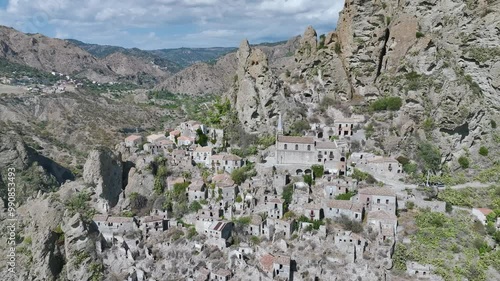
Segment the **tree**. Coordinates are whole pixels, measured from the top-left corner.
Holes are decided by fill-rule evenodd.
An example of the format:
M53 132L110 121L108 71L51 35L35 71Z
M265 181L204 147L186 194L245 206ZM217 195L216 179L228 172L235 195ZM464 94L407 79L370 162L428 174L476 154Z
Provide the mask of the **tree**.
M418 147L418 154L420 158L421 165L422 165L424 169L434 172L438 171L440 167L441 163L441 154L440 149L430 143L426 142L425 143L421 143Z
M291 125L290 129L292 135L303 135L304 131L306 131L310 129L310 125L308 121L304 120L299 120L297 121Z
M239 168L232 171L231 175L231 179L238 185L239 185L245 181L247 177L246 174L244 167L240 168Z
M312 176L307 174L303 176L303 178L304 182L308 184L310 186L312 186L313 182Z
M312 165L311 169L312 169L314 177L317 178L321 178L323 176L324 172L324 166L322 165Z
M190 204L189 209L191 212L195 213L199 210L203 208L202 207L201 205L198 201L194 201Z
M205 135L201 129L202 128L198 128L196 131L197 137L197 144L200 144L202 146L207 146L208 141L208 137Z

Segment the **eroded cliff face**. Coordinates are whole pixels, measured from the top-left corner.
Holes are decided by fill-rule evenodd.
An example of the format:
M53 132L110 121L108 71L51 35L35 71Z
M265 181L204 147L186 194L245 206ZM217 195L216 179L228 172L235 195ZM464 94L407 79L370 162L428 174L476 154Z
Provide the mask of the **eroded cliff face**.
M268 130L273 130L276 121L272 118L279 110L286 115L299 109L302 117L322 121L329 120L328 110L320 112L316 109L326 106L324 102L327 97L358 113L367 115L376 128L375 134L367 144L369 149L379 149L391 154L404 152L410 156L419 142L429 141L437 144L443 153L443 162L453 162L466 152L476 156L480 146L495 147L495 136L499 134L491 123L499 118L500 90L500 1L418 0L394 0L388 1L346 0L335 31L319 36L312 27L308 27L301 39L294 57L295 62L282 69L268 70L264 55L251 50L244 41L238 53L240 64L233 97L242 123L249 132L264 127ZM373 100L383 96L400 96L404 105L396 112L368 112L367 105ZM288 106L280 110L276 103L281 103L281 97L286 97L282 102Z

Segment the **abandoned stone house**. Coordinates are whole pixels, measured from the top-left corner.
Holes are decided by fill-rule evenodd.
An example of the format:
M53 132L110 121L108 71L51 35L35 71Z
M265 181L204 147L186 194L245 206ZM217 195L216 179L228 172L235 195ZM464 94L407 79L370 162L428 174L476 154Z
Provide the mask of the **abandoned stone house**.
M335 219L345 215L349 219L361 222L363 218L363 205L358 202L354 202L347 200L330 200L325 203L324 209L324 214L325 218Z
M210 276L210 281L229 281L232 275L232 272L226 269L220 269L216 271L211 273Z
M395 193L392 189L384 187L372 187L368 188L360 189L355 197L355 201L362 203L367 211L385 210L391 213L395 214L396 210L396 197Z
M148 142L152 144L156 144L160 141L163 140L167 140L167 137L162 133L156 133L158 134L153 134L149 135L146 137L147 141Z
M486 208L473 208L471 212L473 216L475 216L479 222L480 222L484 225L488 224L487 223L487 219L486 218L493 210Z
M337 248L338 248L350 257L349 261L354 262L361 258L363 254L367 249L369 245L369 241L365 239L361 236L351 231L340 231L335 236L335 244Z
M224 154L219 154L211 156L211 164L210 166L216 171L224 171L230 173L234 170L236 169L244 166L244 162L242 158L236 155L232 154L222 153Z
M371 226L373 230L378 232L381 241L386 241L388 238L391 242L395 242L395 236L397 228L397 218L395 214L391 212L383 210L378 211L372 211L368 212L367 217L367 225Z
M339 138L347 137L352 136L360 123L364 122L364 117L362 116L354 116L350 118L336 118L334 121L334 131Z
M125 146L130 148L135 147L139 147L140 144L142 144L143 140L142 136L138 135L132 135L125 138Z
M195 143L195 138L193 137L191 137L183 135L177 138L177 145L180 146L185 146L183 147L189 146Z
M190 183L187 189L189 203L197 200L203 200L207 198L207 193L208 193L206 185L203 180L198 179Z
M257 237L263 234L263 230L262 232L263 226L263 221L261 216L259 215L252 215L251 218L250 223L245 227L245 231L246 235L254 236L258 236Z
M324 215L323 210L321 205L317 203L310 202L303 205L303 215L308 218L312 220L319 220L323 219Z
M185 178L181 177L168 177L166 181L167 185L167 187L166 185L167 190L172 191L174 187L175 184L182 184L186 182Z
M284 213L284 205L283 207L284 202L283 200L277 197L269 199L266 203L265 201L265 203L268 208L268 217L270 218L274 218L279 219L283 217Z
M292 201L291 203L295 205L303 205L309 202L310 192L310 188L308 184L304 182L297 182L293 184L294 190L293 194L292 195Z
M292 275L291 260L289 256L279 255L265 254L259 259L259 263L262 270L268 274L270 278L274 279L283 280L292 280Z
M123 235L129 232L139 230L137 222L134 217L115 217L107 215L95 215L93 218L93 222L99 231L103 236L106 240L110 240L116 235Z
M268 217L264 222L261 229L262 233L268 240L272 240L274 236L274 238L281 238L290 239L294 230L294 220L287 220L270 218Z
M152 233L160 232L168 230L168 221L163 218L164 217L156 216L148 216L144 217L139 218L139 227L142 231L144 235L148 235Z
M214 221L205 229L203 233L208 237L207 244L216 246L222 249L226 248L228 243L227 244L228 240L231 236L233 227L233 222Z
M213 153L213 151L211 147L204 147L198 146L192 153L192 159L195 163L199 163L204 165L206 166L210 166L211 162L211 158Z
M413 276L419 278L432 278L432 274L433 266L429 265L423 265L416 262L408 261L406 263L407 272L408 275Z
M182 133L178 130L174 130L169 132L169 138L168 136L169 140L170 140L174 142L176 141L176 137L177 139L181 134Z
M398 179L404 177L403 167L401 163L395 159L387 157L379 156L369 153L353 153L351 156L350 161L359 169L370 174L382 176L387 178Z

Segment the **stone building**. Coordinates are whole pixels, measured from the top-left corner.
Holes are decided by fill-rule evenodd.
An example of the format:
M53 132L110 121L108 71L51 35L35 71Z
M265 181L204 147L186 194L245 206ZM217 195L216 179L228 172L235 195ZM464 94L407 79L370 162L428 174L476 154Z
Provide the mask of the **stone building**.
M379 156L369 153L353 153L350 158L350 161L359 169L363 171L371 174L393 179L403 178L404 176L403 168L401 163L395 159L388 157Z
M325 218L336 219L334 218L339 218L343 215L352 220L355 220L361 222L363 217L363 205L358 202L354 202L347 200L330 200L325 203L324 212Z
M360 189L357 196L356 195L356 200L364 205L365 209L369 211L384 210L390 213L395 214L396 210L396 196L394 191L389 188L383 187L372 187L368 188Z
M211 162L211 158L213 153L213 151L211 147L204 147L198 146L192 153L192 159L195 163L199 163L204 165L206 166L210 166Z
M207 191L206 184L202 181L204 180L196 180L192 182L188 186L187 190L189 203L197 200L203 200L207 198Z
M138 135L132 135L125 138L125 146L130 148L134 147L138 147L141 143L142 145L143 140L142 136Z
M369 245L369 242L361 236L357 234L350 231L340 231L335 236L335 243L338 248L345 253L350 256L350 262L356 262L360 258L367 249Z
M243 167L244 163L244 162L241 157L238 156L233 154L219 154L211 156L211 167L217 171L224 171L230 173L234 170L238 168Z

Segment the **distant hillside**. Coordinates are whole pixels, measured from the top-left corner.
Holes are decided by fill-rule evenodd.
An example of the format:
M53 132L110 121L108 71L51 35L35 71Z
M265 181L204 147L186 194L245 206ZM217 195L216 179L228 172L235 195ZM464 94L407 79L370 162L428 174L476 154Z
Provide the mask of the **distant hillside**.
M179 71L185 67L174 61L164 57L156 55L149 51L141 50L137 48L133 48L129 49L117 46L104 45L92 44L85 43L74 39L67 39L67 41L85 50L90 53L96 57L100 58L104 58L112 54L117 53L122 53L126 55L130 55L150 61L171 73L174 73Z
M143 50L136 48L126 48L115 46L91 44L86 43L73 39L66 39L70 42L97 57L103 58L111 54L119 52L124 54L138 57L150 60L160 67L167 68L169 72L177 72L196 63L213 61L228 53L236 51L236 48L215 47L213 48L181 48L173 49L147 50Z

